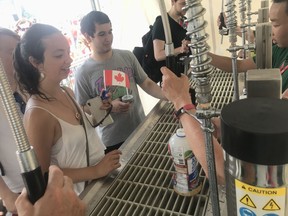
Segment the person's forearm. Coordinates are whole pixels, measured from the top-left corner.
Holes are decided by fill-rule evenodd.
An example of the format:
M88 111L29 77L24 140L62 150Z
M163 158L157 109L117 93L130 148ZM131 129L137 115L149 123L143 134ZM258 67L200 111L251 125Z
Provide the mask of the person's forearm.
M6 207L7 211L14 213L18 212L17 211L14 203L15 203L16 200L18 196L18 194L10 190L2 178L0 176L0 196L4 202Z
M208 178L209 178L208 167L207 162L206 149L204 133L203 129L200 126L199 122L197 121L187 114L183 114L180 118L181 123L183 127L189 144L192 150L198 161L201 165ZM214 148L215 162L217 176L218 184L224 184L225 180L224 173L224 167L223 152L222 148L215 138L216 137L212 136L213 144Z
M153 85L150 86L152 87L147 89L147 93L152 96L159 99L163 99L166 100L166 98L163 94L160 87L158 88L157 86Z
M159 52L155 51L154 52L154 57L156 60L157 61L162 61L166 59L165 49L161 50Z
M164 49L160 51L156 54L155 54L154 58L155 56L156 61L162 61L166 59L166 54ZM174 56L180 55L179 54L183 53L181 45L180 47L178 47L174 49L174 54L173 52Z
M62 169L62 170L64 174L72 179L73 183L88 181L96 179L103 177L103 175L100 169L99 170L99 166L97 170L97 165L95 166L93 166L81 168L66 168Z
M187 114L181 114L180 119L181 123L185 131L186 136L190 146L198 161L201 165L203 169L208 177L208 169L206 155L206 150L204 132L202 128L200 127L200 123L192 117ZM222 148L214 136L213 135L213 140L216 165L217 178L219 184L224 184L225 180L224 173L224 167L223 152ZM180 109L182 107L187 104L191 104L191 98L186 95L182 95L182 96L174 100L173 103L176 110Z
M166 99L166 97L164 96L162 91L161 90L160 86L159 86L153 82L150 78L148 78L140 85L139 85L146 93L156 98L161 99Z
M153 42L154 56L157 62L158 61L162 61L166 59L165 47L166 49L165 41L160 40L156 39ZM185 48L184 50L182 46L178 46L180 47L174 47L173 54L175 56L179 55L180 54L185 52ZM189 49L188 47L187 45L187 49Z
M227 72L232 72L232 61L230 57L221 56L213 54L214 53L210 53L208 54L212 59L212 60L210 64L214 66L215 67Z
M0 176L0 196L2 199L6 199L4 198L10 195L9 194L13 193L12 192L8 187L2 178Z
M216 55L212 53L207 54L212 58L212 60L210 64L214 66L215 67L227 72L231 72L233 71L232 66L232 59L229 57L222 56ZM236 64L237 68L237 72L247 72L247 70L256 69L256 65L253 60L254 59L249 58L247 59L241 60L237 60Z

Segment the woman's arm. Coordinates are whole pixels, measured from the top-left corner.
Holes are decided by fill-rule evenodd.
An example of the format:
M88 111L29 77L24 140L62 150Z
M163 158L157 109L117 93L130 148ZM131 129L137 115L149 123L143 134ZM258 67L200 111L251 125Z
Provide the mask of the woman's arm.
M30 144L33 146L43 173L48 172L49 167L51 163L50 156L51 158L51 151L52 147L62 135L60 126L58 121L54 118L47 112L41 109L35 108L33 109L29 109L25 112L24 119L24 124ZM74 183L79 182L96 179L105 176L110 172L115 169L121 166L120 161L119 163L121 151L116 150L104 156L104 157L97 165L88 167L80 168L62 168L65 175L66 175L72 179Z
M6 184L2 178L0 176L0 196L3 201L5 206L8 211L13 213L17 213L16 207L15 206L15 202L17 198L19 195L11 191Z
M157 61L161 61L166 59L165 48L165 41L163 41L158 39L154 39L153 42L154 56L156 60ZM183 53L187 53L189 52L189 48L188 46L189 42L188 40L184 40L183 39L182 44L180 47L174 48L174 55L176 56Z
M32 145L35 152L43 173L47 173L50 165L50 159L52 146L56 143L56 141L60 138L61 134L59 134L60 129L56 130L57 124L60 128L58 121L54 118L49 113L44 110L36 108L29 108L25 110L24 119L24 125L30 144Z
M74 183L90 180L97 179L103 177L107 175L112 171L120 167L121 166L120 161L121 150L115 150L106 154L102 160L94 166L87 167L83 168L74 168L72 169L68 168L62 169L63 173L72 179Z

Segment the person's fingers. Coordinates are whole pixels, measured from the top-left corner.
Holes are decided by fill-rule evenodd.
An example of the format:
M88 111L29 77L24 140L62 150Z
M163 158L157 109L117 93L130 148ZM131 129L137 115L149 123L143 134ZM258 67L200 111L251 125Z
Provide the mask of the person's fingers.
M121 155L122 153L122 151L118 149L114 149L116 150L111 151L111 154Z
M120 98L117 98L112 101L118 102L121 102Z
M114 169L116 169L120 167L121 167L121 163L117 163L114 165Z
M22 189L22 191L20 195L19 195L15 202L15 204L20 202L21 199L21 202L23 198L24 200L27 196L27 191L25 187Z
M62 206L67 213L69 213L69 215L84 215L85 213L86 208L86 204L78 197L73 188L73 183L71 179L69 177L65 176L64 177L64 186L62 190L62 193L64 196L62 200ZM65 191L64 195L63 192L63 191ZM66 207L66 211L65 209Z
M63 188L70 189L68 190L73 190L73 183L72 179L67 176L64 176L63 178L64 180L63 181L64 183Z
M121 166L120 159L121 158L120 155L122 154L121 151L117 150L114 150L106 154L107 160L110 165L113 169L119 168Z
M25 187L22 189L21 195L20 193L19 197L23 198L24 197L28 197L27 191Z
M15 205L17 209L17 212L20 213L29 212L29 209L33 208L31 203L28 199L28 197L27 192L25 187L24 187L21 193L18 197L15 202Z
M163 79L166 79L164 78L168 77L176 79L183 79L183 77L187 77L186 75L181 73L181 77L177 77L175 73L174 73L168 68L164 66L165 67L161 67L160 69L163 75Z
M112 156L111 159L110 159L113 164L118 163L120 160L120 156Z
M120 108L126 108L126 109L130 107L130 103L123 102L122 101L120 105L119 103Z
M120 155L114 155L113 154L112 159L114 162L115 164L115 162L119 162L120 158Z
M111 163L115 163L115 161L118 161L120 160L120 154L115 151L116 152L112 151L106 154L106 155L109 160L114 161L114 162Z
M64 184L63 173L57 166L53 165L52 164L49 168L49 174L48 183L47 187L58 187L62 188Z
M118 149L111 152L114 152L116 154L120 154L121 156L122 152L122 151Z
M81 200L78 204L78 207L76 208L78 212L77 213L76 215L85 215L87 205L86 207L86 204L82 201Z
M185 82L189 80L187 79L189 79L187 75L183 74L182 73L180 79L185 80Z
M110 164L110 166L113 170L119 168L121 165L120 160L114 159L115 160L111 160L109 164Z
M163 75L169 76L173 76L174 74L170 69L164 66L165 67L161 67L160 69Z

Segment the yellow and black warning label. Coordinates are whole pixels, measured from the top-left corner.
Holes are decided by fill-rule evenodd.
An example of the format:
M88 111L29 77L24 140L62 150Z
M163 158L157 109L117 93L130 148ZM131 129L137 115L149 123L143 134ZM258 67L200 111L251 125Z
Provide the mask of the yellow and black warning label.
M276 211L281 209L278 205L276 201L273 200L275 199L273 199L269 200L269 201L263 208L263 210L272 211Z
M246 194L240 201L242 203L245 205L246 205L252 208L256 208L256 207L252 200L249 196L249 195Z
M269 213L273 213L279 215L285 215L285 205L286 189L285 187L277 188L264 188L250 185L235 179L236 202L237 204L237 215L240 216L247 215L248 212L250 216L251 215L264 215Z

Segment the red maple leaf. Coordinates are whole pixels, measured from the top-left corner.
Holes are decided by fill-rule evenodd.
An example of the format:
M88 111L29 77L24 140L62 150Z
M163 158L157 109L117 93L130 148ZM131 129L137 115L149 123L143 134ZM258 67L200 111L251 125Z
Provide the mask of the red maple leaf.
M115 80L118 82L123 82L124 80L124 78L121 73L118 73L118 74L114 76Z

